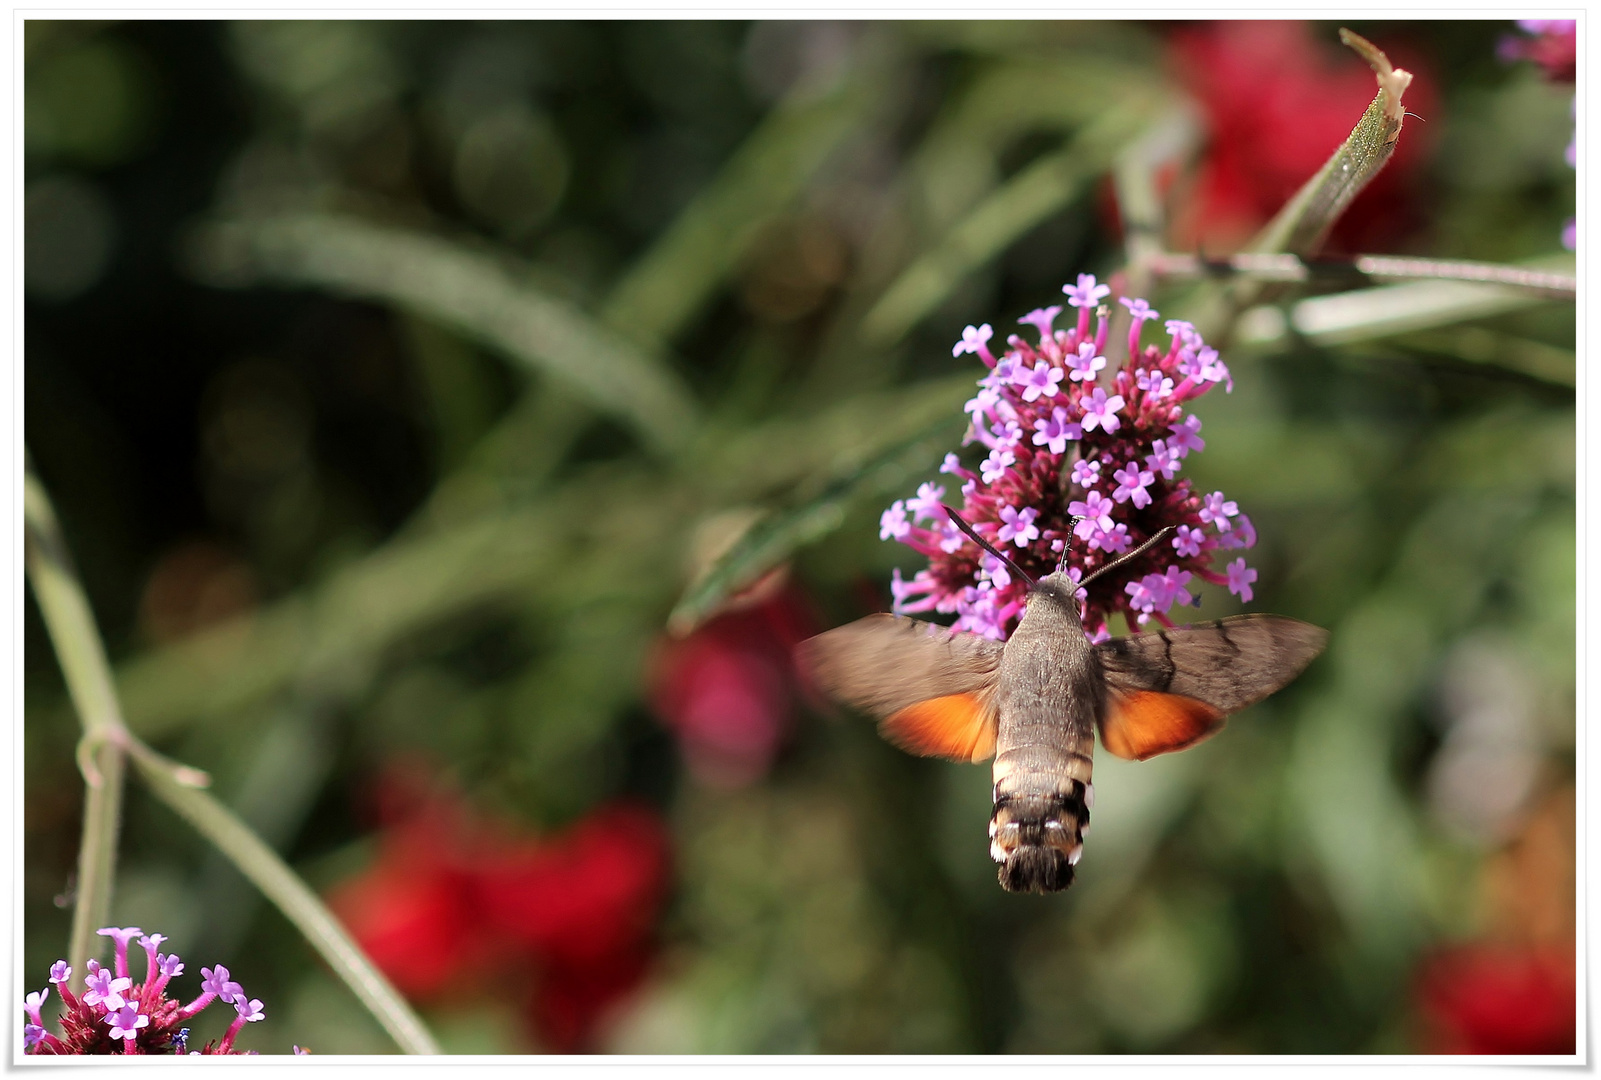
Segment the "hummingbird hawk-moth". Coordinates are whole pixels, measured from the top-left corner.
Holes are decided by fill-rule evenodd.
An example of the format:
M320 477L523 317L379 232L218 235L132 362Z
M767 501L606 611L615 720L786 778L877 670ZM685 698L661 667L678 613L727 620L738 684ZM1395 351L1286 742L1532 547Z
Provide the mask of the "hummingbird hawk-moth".
M1034 581L946 506L946 512L966 534L1031 584L1024 615L1005 643L898 615L875 614L810 639L800 646L801 659L819 687L837 701L875 715L887 740L911 753L977 763L994 756L990 852L1002 887L1012 892L1058 892L1072 884L1093 800L1091 775L1095 732L1109 753L1136 761L1192 746L1220 730L1227 716L1263 699L1292 681L1325 646L1327 631L1288 617L1250 614L1093 643L1084 631L1077 593L1092 579L1140 555L1172 531L1166 528L1132 551L1075 583L1062 567Z

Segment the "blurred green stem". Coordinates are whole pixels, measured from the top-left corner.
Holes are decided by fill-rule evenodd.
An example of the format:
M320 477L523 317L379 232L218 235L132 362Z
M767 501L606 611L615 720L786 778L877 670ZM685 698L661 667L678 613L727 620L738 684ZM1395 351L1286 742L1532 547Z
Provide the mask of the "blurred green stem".
M1498 285L1548 294L1557 299L1573 299L1576 294L1576 275L1523 266L1464 260L1450 260L1364 254L1347 258L1305 260L1290 254L1242 254L1214 259L1199 255L1157 251L1146 255L1146 268L1159 277L1234 277L1270 281L1305 283L1322 279L1347 283L1350 279L1382 281L1423 280L1459 281Z
M95 931L109 920L124 777L124 745L128 734L119 709L108 666L89 606L77 579L51 503L29 462L25 476L25 569L84 730L78 757L86 788L75 903L67 956L74 973L70 986L81 993L87 961L97 951Z
M360 951L307 886L229 810L200 788L210 783L204 773L164 758L136 739L124 723L101 638L64 541L51 501L29 463L25 477L25 567L84 731L78 754L87 789L76 904L69 948L75 988L80 988L97 929L109 920L124 772L124 754L130 757L155 794L194 825L286 914L407 1053L438 1054L440 1048L396 991Z
M228 808L209 794L184 783L146 754L133 754L134 763L156 796L187 820L264 893L303 934L407 1054L440 1055L440 1046L386 978L375 968L308 886Z

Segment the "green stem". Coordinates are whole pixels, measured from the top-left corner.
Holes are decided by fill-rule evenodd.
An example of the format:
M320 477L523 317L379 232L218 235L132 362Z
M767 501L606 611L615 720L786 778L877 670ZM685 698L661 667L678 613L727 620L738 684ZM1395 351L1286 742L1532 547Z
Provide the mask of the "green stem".
M74 972L70 986L81 992L87 960L98 951L95 931L109 920L123 789L123 738L126 734L106 658L87 600L80 586L48 496L29 465L25 475L25 563L27 576L60 664L69 694L85 731L79 757L86 789L75 904L67 956Z
M1158 251L1147 256L1147 266L1158 277L1231 277L1264 281L1304 283L1320 281L1347 282L1352 279L1377 281L1442 280L1493 284L1549 294L1560 299L1573 299L1577 293L1575 275L1521 266L1474 261L1375 255L1334 258L1303 259L1290 254L1242 254L1218 258Z
M131 758L156 795L197 828L283 911L407 1053L440 1054L438 1045L400 995L364 955L302 880L230 810L199 788L210 782L204 773L162 757L135 738L124 723L101 638L67 550L49 496L29 465L25 478L25 557L27 573L84 730L78 758L87 786L77 899L68 954L79 989L97 928L108 921L126 754Z
M132 752L133 763L156 796L193 825L274 903L311 943L406 1053L436 1055L442 1051L427 1029L387 979L373 965L307 885L229 809L208 793L182 781L165 760L141 747Z

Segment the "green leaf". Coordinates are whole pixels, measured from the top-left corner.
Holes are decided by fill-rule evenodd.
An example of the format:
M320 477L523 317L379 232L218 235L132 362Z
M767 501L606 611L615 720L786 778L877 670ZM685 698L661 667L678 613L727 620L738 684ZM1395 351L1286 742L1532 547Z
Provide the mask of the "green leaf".
M315 287L392 304L444 324L564 384L596 410L627 422L653 449L670 450L682 445L696 425L698 409L685 383L669 366L564 300L544 294L492 256L417 230L372 224L346 215L300 213L268 217L217 220L199 230L190 249L192 268L213 284L238 287L264 281Z
M965 415L942 417L909 437L888 446L864 462L830 479L818 493L758 520L690 587L669 616L668 631L680 636L689 633L732 596L793 555L795 551L834 531L845 522L847 506L858 499L893 490L912 471L926 467L957 435Z
M855 70L843 74L825 93L803 85L764 119L708 186L699 193L612 290L602 309L602 318L635 341L648 343L671 338L703 305L744 252L762 222L794 201L816 172L867 119L893 83L893 59L880 55L882 42L871 37L856 44Z
M1152 99L1137 95L1094 120L1063 149L1042 157L995 190L900 274L863 318L860 329L863 344L871 348L888 348L943 302L963 279L1001 254L1010 244L1072 202L1108 166L1119 151L1143 134L1139 124L1151 111Z
M1405 116L1401 98L1412 79L1411 73L1393 67L1384 53L1359 36L1341 28L1340 39L1364 57L1374 69L1380 90L1344 143L1335 151L1322 168L1301 188L1248 247L1253 252L1285 252L1308 256L1317 250L1340 215L1386 163L1394 151Z

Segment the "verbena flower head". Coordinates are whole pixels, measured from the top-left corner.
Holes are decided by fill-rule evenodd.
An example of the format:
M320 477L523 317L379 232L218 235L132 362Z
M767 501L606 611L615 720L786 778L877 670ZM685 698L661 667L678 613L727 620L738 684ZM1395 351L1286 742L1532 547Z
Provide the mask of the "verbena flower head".
M156 952L166 938L158 934L143 936L139 928L105 928L98 932L113 939L117 947L114 968L103 968L94 960L88 960L85 992L79 997L66 985L73 969L62 959L50 968L50 981L58 989L63 1006L54 1032L48 1029L41 1013L50 989L28 994L24 1004L25 1020L23 1036L25 1053L39 1055L119 1054L123 1055L176 1054L206 1055L252 1053L233 1049L235 1038L245 1024L265 1018L261 1001L248 999L239 983L229 981L227 968L206 969L201 994L186 1004L166 994L170 980L185 970L179 957ZM237 1016L222 1037L197 1050L188 1050L188 1021L217 999L234 1005ZM128 944L137 938L147 957L144 981L135 984L128 973Z
M1034 345L1014 334L999 358L980 348L970 349L990 368L965 410L972 416L966 441L989 451L974 470L950 453L940 471L961 479L962 515L983 536L1037 578L1053 572L1065 548L1069 575L1076 581L1170 525L1176 530L1169 540L1108 575L1095 579L1081 597L1086 630L1098 639L1107 636L1107 617L1119 610L1138 626L1152 619L1171 627L1170 607L1199 602L1186 586L1198 580L1225 586L1248 602L1256 575L1240 558L1223 573L1212 568L1218 550L1253 547L1256 535L1248 518L1221 492L1197 492L1180 473L1186 457L1205 449L1200 422L1185 406L1220 383L1233 387L1227 367L1189 322L1168 320L1166 347L1140 344L1145 323L1160 316L1144 299L1120 298L1133 317L1127 359L1114 372L1103 371L1109 309L1099 303L1111 291L1090 275L1081 275L1063 290L1078 316L1075 327L1055 329L1056 308L1040 309L1018 320L1040 332ZM930 565L905 582L897 572L891 586L897 613L955 613L955 628L1005 640L1021 618L1028 587L957 531L941 510L937 486L924 484L915 499L899 500L881 517L881 537L904 543L930 558ZM963 344L991 337L968 327Z

